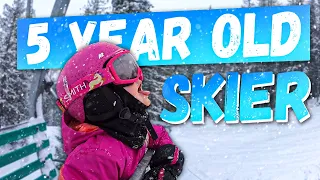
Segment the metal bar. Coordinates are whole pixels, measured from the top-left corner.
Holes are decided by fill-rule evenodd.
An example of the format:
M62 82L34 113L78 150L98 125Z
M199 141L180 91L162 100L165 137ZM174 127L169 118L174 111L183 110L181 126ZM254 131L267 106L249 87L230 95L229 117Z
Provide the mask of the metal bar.
M15 128L21 125L28 123L27 119L26 121L23 121L18 124L11 125L0 127L0 135L2 131L10 129Z
M33 16L32 12L33 14L33 0L27 0L26 16L27 18L31 18Z
M36 108L36 103L39 96L39 95L43 93L44 89L45 80L45 76L47 72L47 71L43 69L41 70L36 70L31 83L32 83L34 87L37 87L37 89L31 93L30 94L30 98L29 102L30 102L29 114L29 118L33 117L37 117ZM65 16L67 10L70 2L70 0L56 0L53 8L51 13L51 17L54 17Z
M150 149L149 148L141 161L140 161L134 173L129 180L140 180L142 179L149 164L154 152L154 150Z

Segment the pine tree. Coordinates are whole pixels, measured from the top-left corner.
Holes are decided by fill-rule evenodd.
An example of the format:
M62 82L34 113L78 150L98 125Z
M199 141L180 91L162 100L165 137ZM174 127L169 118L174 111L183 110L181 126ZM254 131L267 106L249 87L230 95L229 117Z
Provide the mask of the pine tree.
M268 0L268 6L278 6L282 4L277 0Z
M305 0L288 0L288 4L291 5L303 5L305 2Z
M258 6L261 7L268 6L268 0L258 0Z
M267 6L277 6L281 4L278 0L258 0L258 6L262 7Z
M153 7L153 5L147 0L112 0L112 12L116 14L127 13L131 13L146 12L150 12Z
M30 72L17 70L16 61L17 63L17 58L16 54L17 50L17 19L23 17L25 10L25 5L24 0L14 0L12 6L5 4L4 6L3 15L0 19L0 35L2 40L0 50L0 60L1 58L0 71L1 72L0 79L1 84L0 93L0 125L16 124L23 120L26 120L28 103L27 104L29 85L29 80Z
M242 7L251 7L255 6L254 1L252 0L243 0L243 4Z
M314 0L310 2L311 9L310 13L311 35L311 53L310 70L311 72L309 77L311 78L312 86L312 96L315 97L319 97L317 98L319 101L320 89L319 91L320 85L319 80L319 72L320 60L319 62L320 56L320 25L319 18L320 14L319 1L315 0Z
M104 14L108 14L107 10L108 8L107 6L108 0L88 0L87 4L84 8L84 15L95 15Z

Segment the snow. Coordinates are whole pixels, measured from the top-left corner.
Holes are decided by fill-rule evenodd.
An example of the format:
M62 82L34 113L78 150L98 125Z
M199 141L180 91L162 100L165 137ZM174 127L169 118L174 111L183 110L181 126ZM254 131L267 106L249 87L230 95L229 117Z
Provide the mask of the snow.
M21 148L26 145L31 143L32 141L32 137L30 136L31 137L27 137L14 142L14 143L7 144L0 146L0 156L1 156L5 154L9 153L17 149Z
M37 100L36 105L36 111L38 118L39 119L43 119L43 115L42 102L42 94L40 94ZM44 120L43 121L44 123Z
M54 159L59 159L55 157L58 157L58 155L56 151L56 148L62 149L62 145L61 141L58 140L58 137L62 138L61 137L61 128L56 126L47 126L47 135L49 139L51 148L52 150L52 154Z
M302 124L297 121L294 114L290 113L290 118L289 123L285 124L270 123L264 124L245 124L227 125L223 123L214 124L212 120L207 118L204 125L197 126L187 123L186 125L173 127L171 135L176 144L182 149L186 157L185 168L180 179L258 179L320 179L320 173L320 142L316 140L320 123L316 118L320 116L320 107L311 107L311 114L314 116Z
M23 180L27 180L36 179L42 175L41 170L38 170L34 172L22 179Z

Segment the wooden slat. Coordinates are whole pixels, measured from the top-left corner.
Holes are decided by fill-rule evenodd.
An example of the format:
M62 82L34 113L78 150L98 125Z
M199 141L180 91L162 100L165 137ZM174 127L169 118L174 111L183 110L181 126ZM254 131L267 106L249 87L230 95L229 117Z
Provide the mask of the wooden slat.
M50 175L49 179L53 179L53 178L57 177L57 173L55 169L51 170L49 173L49 177ZM44 175L41 176L35 180L48 180L48 176Z
M43 140L42 143L41 147L37 147L36 144L36 143L31 144L19 149L9 153L2 156L0 156L0 168L11 163L16 161L22 158L32 154L38 151L47 147L49 147L49 140Z
M21 168L6 176L2 178L0 178L0 180L15 180L23 178L34 172L39 169L43 167L45 165L39 160L37 160Z
M17 130L3 134L0 135L0 146L6 144L19 140L24 138L35 134L39 131L45 131L46 129L46 123L42 123L40 124L34 125L29 127Z

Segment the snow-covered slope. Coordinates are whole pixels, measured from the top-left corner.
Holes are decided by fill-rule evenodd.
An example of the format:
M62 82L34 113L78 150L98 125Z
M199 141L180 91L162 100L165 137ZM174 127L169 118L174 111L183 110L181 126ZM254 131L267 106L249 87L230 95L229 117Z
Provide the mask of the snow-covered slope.
M320 107L315 107L309 105L311 112L311 118L302 124L297 121L294 114L290 113L289 123L283 124L272 123L258 124L245 124L227 125L223 122L215 125L211 119L206 119L206 124L197 126L189 124L174 127L171 134L174 140L183 150L186 155L186 161L185 168L180 179L193 180L201 179L205 180L210 179L233 179L237 180L242 179L295 179L299 180L304 179L316 180L320 179Z

